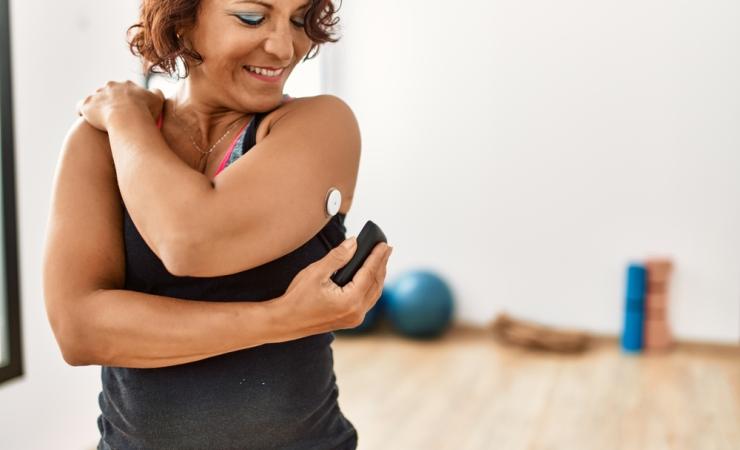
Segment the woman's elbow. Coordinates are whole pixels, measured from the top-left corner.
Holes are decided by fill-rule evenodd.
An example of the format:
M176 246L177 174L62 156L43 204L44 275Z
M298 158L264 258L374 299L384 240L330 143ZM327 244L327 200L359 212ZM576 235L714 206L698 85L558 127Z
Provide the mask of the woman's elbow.
M75 350L71 350L65 347L62 347L62 355L64 360L68 365L73 366L81 366L92 365L88 360L81 356L79 352Z
M191 272L192 268L190 263L199 251L194 244L193 240L189 238L175 238L175 233L168 233L165 238L161 240L154 250L154 252L160 260L167 271L171 274L178 277L193 276Z
M49 308L50 301L47 297L47 314L52 331L63 358L66 363L72 366L81 366L93 364L92 361L89 343L81 337L84 333L80 326L81 320L76 318L71 314L59 308Z
M71 366L83 366L92 364L88 349L81 343L79 339L68 333L57 332L56 329L54 332L56 340L64 361Z

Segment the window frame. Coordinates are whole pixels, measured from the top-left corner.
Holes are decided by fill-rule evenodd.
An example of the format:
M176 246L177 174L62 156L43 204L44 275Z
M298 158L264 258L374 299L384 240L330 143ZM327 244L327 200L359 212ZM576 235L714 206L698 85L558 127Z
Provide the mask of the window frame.
M7 348L8 354L2 357L8 356L8 364L0 366L0 384L23 375L20 310L18 274L18 249L16 225L15 167L12 93L9 0L0 0L0 154L2 193L0 209L2 213L2 236L5 253L1 255L5 268L5 291L0 301L4 303L4 317L0 316L0 320L5 319L6 338L9 342Z

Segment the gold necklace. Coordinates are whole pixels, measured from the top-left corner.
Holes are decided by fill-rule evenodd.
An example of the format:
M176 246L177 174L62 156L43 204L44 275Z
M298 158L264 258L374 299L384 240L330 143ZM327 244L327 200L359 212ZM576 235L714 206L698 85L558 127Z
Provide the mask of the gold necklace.
M203 151L199 145L195 141L192 135L193 134L189 134L191 141L196 149L200 152L205 155L209 155L221 141L225 138L238 122L238 120L230 125L227 129L225 133L210 147L208 151Z
M203 151L203 150L196 142L193 137L191 133L188 134L193 145L202 155L205 155L206 159L215 148L230 132L234 127L242 118L236 120L227 128L225 132L207 151ZM176 112L176 108L173 102L173 115L182 123L184 123Z

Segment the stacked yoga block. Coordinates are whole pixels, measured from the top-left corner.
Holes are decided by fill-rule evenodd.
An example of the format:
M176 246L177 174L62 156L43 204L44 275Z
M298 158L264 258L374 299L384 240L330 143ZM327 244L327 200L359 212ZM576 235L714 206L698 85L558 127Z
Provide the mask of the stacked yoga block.
M672 264L669 259L648 259L645 264L647 275L647 289L645 301L645 321L643 331L645 350L664 350L670 347L672 343L672 338L669 326L667 313L668 299L668 285L670 274L672 270Z
M669 259L659 258L653 258L647 260L644 264L632 263L627 267L624 320L624 325L621 340L622 348L628 352L639 352L643 350L657 351L668 349L672 343L672 339L667 314L669 277L672 269L672 264Z

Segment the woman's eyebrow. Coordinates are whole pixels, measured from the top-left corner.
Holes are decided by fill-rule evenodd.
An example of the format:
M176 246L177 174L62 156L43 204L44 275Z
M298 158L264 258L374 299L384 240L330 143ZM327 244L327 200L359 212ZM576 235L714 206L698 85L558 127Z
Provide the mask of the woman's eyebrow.
M238 0L234 3L249 3L258 4L263 6L269 9L273 9L273 5L269 3L259 0ZM311 2L309 1L297 8L299 10L304 8L310 5Z

